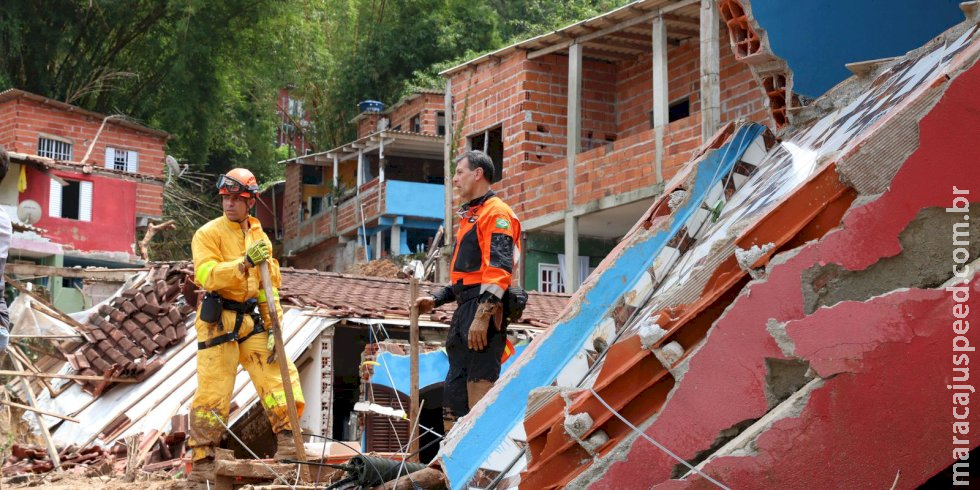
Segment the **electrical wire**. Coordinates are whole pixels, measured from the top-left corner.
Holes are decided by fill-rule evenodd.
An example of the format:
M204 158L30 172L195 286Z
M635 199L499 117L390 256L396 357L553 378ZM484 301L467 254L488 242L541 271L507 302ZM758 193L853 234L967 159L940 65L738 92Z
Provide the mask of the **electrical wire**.
M594 389L589 388L594 397L613 415L633 430L638 435L654 445L659 449L688 468L692 471L703 477L723 490L730 490L728 487L706 474L696 468L645 433L625 418L605 401Z

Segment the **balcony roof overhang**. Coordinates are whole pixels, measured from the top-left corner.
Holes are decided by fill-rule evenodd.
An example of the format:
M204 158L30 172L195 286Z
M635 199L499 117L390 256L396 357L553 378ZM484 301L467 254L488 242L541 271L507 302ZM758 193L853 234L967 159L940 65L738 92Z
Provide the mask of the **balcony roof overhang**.
M699 38L700 14L700 0L638 0L606 13L524 41L519 42L473 59L441 72L441 76L448 77L467 68L473 68L482 63L501 59L517 51L527 51L529 60L553 53L566 53L572 44L582 44L584 57L609 62L616 62L636 59L639 54L652 52L652 20L661 15L666 23L668 42L676 43L691 38Z
M292 163L304 165L325 166L333 164L335 159L340 162L356 159L360 152L367 153L383 150L385 155L392 156L441 160L444 156L444 138L440 136L434 136L425 134L388 130L371 134L339 147L323 152L300 156L279 162L281 164L288 164Z

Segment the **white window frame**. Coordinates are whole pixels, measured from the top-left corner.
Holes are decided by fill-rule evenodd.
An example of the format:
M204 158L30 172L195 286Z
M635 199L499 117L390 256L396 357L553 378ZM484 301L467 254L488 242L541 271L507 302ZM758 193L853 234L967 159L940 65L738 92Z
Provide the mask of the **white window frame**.
M92 218L93 185L91 181L73 181L80 183L78 208L79 212L78 221L91 222ZM62 219L63 187L56 179L50 179L48 216Z
M38 134L37 156L49 158L60 161L73 161L73 143L69 140L44 134Z
M542 263L538 263L538 292L563 293L564 291L563 276L558 264ZM546 273L550 275L551 280L546 280Z
M110 147L106 147L105 154L105 161L104 166L108 169L133 173L137 173L139 169L139 155L136 151Z

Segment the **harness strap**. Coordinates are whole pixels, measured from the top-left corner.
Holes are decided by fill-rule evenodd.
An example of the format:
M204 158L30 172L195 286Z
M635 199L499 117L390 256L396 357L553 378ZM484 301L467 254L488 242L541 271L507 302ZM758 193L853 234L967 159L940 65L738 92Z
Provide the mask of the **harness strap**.
M250 300L244 303L230 302L223 302L223 305L229 305L233 308L225 308L236 312L235 324L231 332L197 343L198 350L202 350L226 343L232 341L236 341L240 344L252 336L259 333L265 332L264 325L260 315L253 310L257 304L254 300ZM253 330L247 335L241 338L238 337L246 312L253 318ZM252 306L252 311L248 312L245 307Z

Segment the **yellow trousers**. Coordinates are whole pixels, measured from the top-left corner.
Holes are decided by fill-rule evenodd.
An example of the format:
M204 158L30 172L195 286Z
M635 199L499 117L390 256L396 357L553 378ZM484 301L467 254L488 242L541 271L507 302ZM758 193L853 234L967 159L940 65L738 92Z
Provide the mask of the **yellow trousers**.
M197 351L197 376L198 386L190 411L190 435L189 446L192 450L192 457L194 461L207 457L212 457L224 430L221 421L227 423L238 365L242 365L248 373L269 419L274 432L292 430L289 421L284 389L278 361L268 362L270 352L267 347L268 333L262 332L250 337L242 343L232 341ZM236 313L225 309L220 324L196 323L198 341L205 341L233 330ZM304 402L297 370L293 362L288 360L290 384L299 414L303 412ZM240 338L245 336L253 330L253 321L247 314L240 329Z

